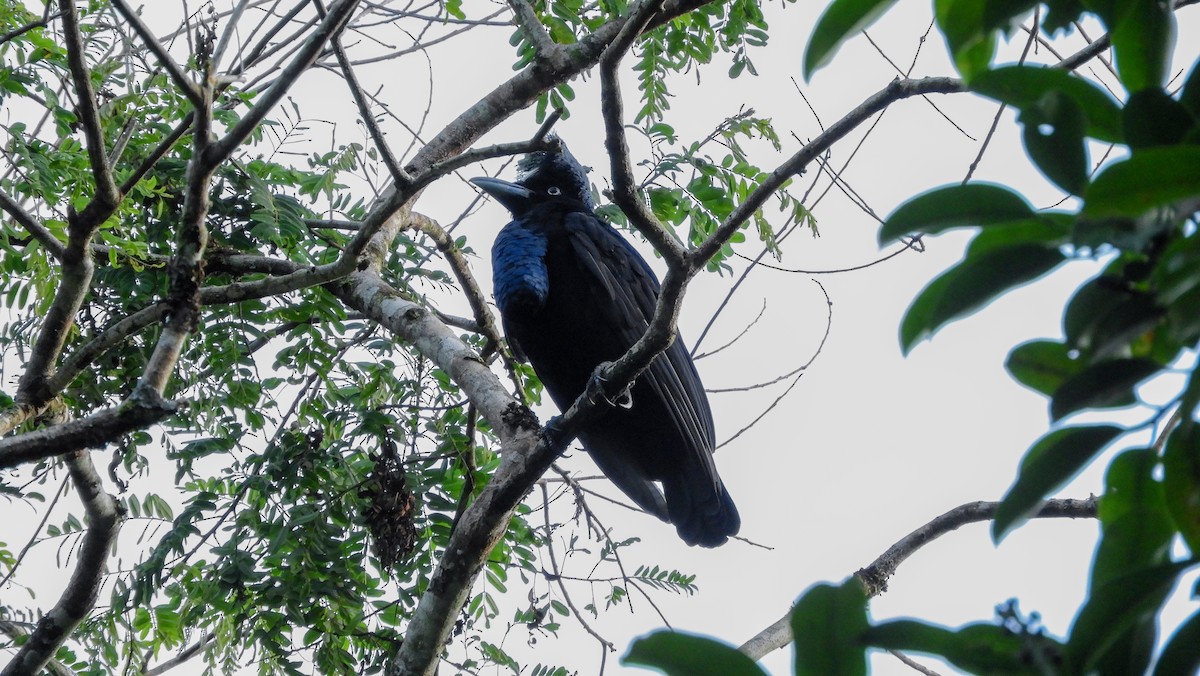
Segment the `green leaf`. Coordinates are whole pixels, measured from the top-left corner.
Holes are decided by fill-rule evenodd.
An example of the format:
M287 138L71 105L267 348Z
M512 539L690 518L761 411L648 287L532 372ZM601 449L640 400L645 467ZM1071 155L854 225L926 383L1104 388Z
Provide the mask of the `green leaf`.
M1157 659L1153 676L1195 676L1200 670L1200 611L1189 617L1175 632L1167 642Z
M833 0L818 20L806 47L803 66L804 79L810 80L814 72L827 63L846 40L870 25L894 4L897 0Z
M1023 109L1020 120L1023 125L1023 142L1031 158L1043 174L1063 190L1074 195L1081 195L1087 186L1089 173L1087 152L1084 137L1086 119L1080 107L1068 95L1056 90L1049 90L1032 105Z
M1187 109L1159 88L1148 88L1132 94L1127 102L1122 115L1122 121L1126 142L1136 152L1142 149L1159 146L1167 146L1179 144L1194 127L1195 122Z
M860 637L869 626L866 595L861 582L853 575L838 586L823 583L811 587L796 603L791 616L791 625L795 643L795 676L864 676L867 672L866 651Z
M1013 65L991 69L980 74L971 80L970 86L973 91L1010 105L1023 111L1034 107L1048 94L1054 92L1067 97L1077 105L1086 118L1086 135L1112 143L1122 142L1122 111L1117 102L1103 90L1090 82L1061 69L1036 66Z
M1120 352L1159 323L1164 312L1152 296L1127 289L1128 283L1121 277L1106 272L1091 280L1078 289L1069 302L1064 317L1064 331L1068 344L1087 353L1090 360Z
M1050 432L1037 441L1024 456L1016 480L997 507L992 526L992 538L997 543L1014 529L1022 524L1040 508L1047 497L1067 483L1106 446L1123 432L1122 428L1110 425L1068 427Z
M1043 23L1043 30L1048 33L1069 28L1072 21L1076 20L1085 10L1078 0L1056 0L1049 3Z
M1050 407L1051 421L1056 421L1074 412L1087 408L1103 408L1127 406L1137 402L1133 390L1136 385L1160 371L1163 366L1153 360L1141 358L1109 359L1092 364L1062 384L1053 396Z
M1087 603L1077 616L1070 642L1073 663L1094 666L1102 673L1144 673L1153 651L1156 631L1155 610L1163 601L1173 582L1173 575L1163 579L1153 570L1169 563L1169 552L1175 529L1165 504L1162 485L1154 476L1158 460L1154 449L1136 449L1121 453L1111 462L1105 477L1105 494L1100 500L1098 512L1103 532L1093 563Z
M1116 54L1116 65L1121 81L1128 92L1135 93L1146 88L1163 86L1167 78L1169 63L1175 40L1175 23L1170 3L1159 0L1124 0L1120 4L1119 17L1115 23L1108 21L1113 47Z
M902 351L907 353L920 341L949 322L974 312L1008 290L1033 280L1055 268L1064 260L1064 256L1056 249L1037 244L1021 244L1012 246L990 249L977 255L969 255L926 287L909 308L902 322L900 333Z
M1175 530L1165 501L1163 484L1155 478L1158 460L1154 449L1132 449L1119 454L1108 467L1105 477L1105 493L1099 502L1098 513L1102 527L1102 536L1093 565L1091 583L1093 587L1134 571L1168 562L1169 549Z
M1189 420L1172 430L1168 438L1162 461L1163 465L1163 485L1166 504L1173 518L1174 524L1194 555L1200 554L1200 428L1190 420L1192 414L1189 410L1185 414Z
M672 631L658 631L634 641L628 652L621 660L622 664L657 668L669 676L767 676L765 672L751 659L732 646L701 636Z
M1153 617L1180 575L1193 564L1190 560L1145 568L1113 579L1092 590L1086 603L1077 616L1072 628L1067 648L1069 669L1067 673L1087 673L1132 629L1149 622L1153 628ZM1136 670L1121 673L1143 673L1144 667L1136 669L1136 665L1128 665ZM1115 656L1127 660L1135 655L1123 653Z
M1011 351L1005 364L1007 370L1021 384L1047 396L1051 396L1065 380L1078 373L1084 365L1070 354L1074 351L1067 345L1055 341L1039 340L1023 343Z
M886 219L879 232L879 244L886 244L910 233L936 234L956 227L983 226L1033 218L1035 213L1024 197L1003 186L984 183L970 183L939 188L913 198L901 205Z
M1082 212L1083 217L1096 218L1115 216L1138 216L1153 208L1182 199L1200 195L1200 146L1180 146L1165 148L1153 148L1136 152L1132 157L1108 166L1088 187Z
M935 17L958 70L969 83L974 76L987 70L995 51L994 27L987 25L985 14L985 5L977 0L935 0Z
M981 623L967 625L954 630L913 620L896 620L873 626L864 633L864 640L873 647L904 652L925 653L942 657L956 667L970 673L1038 676L1042 674L1036 661L1030 659L1031 645L1036 645L1050 661L1062 650L1057 643L1044 635L1032 636L1016 633L1003 626Z

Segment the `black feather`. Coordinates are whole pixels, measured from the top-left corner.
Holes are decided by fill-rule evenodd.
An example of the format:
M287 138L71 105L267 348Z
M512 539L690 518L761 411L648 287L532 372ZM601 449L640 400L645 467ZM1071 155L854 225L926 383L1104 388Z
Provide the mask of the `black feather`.
M620 358L644 333L652 317L660 287L652 270L631 245L593 212L587 174L563 146L562 152L539 152L522 159L517 183L475 178L475 182L511 210L514 220L502 229L493 248L495 296L509 341L527 358L559 408L565 410L584 391L598 364ZM629 407L614 407L580 433L580 441L606 476L643 509L674 524L684 542L712 547L723 543L740 528L738 512L717 473L712 455L715 442L712 414L697 371L681 340L677 338L631 387Z

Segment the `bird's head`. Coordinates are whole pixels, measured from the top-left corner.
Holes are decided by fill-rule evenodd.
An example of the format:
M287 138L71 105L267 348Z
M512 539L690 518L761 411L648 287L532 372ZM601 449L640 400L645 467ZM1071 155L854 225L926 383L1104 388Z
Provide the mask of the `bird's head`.
M571 154L562 141L555 137L551 140L557 142L558 149L532 152L518 162L518 176L515 182L486 177L474 178L470 181L495 198L515 215L519 215L541 201L555 199L566 199L580 202L589 210L593 209L590 186L585 170Z

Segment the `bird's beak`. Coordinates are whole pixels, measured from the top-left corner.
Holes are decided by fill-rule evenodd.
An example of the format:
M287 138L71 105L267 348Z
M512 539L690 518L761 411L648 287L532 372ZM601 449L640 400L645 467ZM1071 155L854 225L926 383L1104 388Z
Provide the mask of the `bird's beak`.
M517 214L526 210L529 200L534 196L534 192L525 187L515 183L488 177L478 177L470 179L471 182L493 197L508 209L511 213Z

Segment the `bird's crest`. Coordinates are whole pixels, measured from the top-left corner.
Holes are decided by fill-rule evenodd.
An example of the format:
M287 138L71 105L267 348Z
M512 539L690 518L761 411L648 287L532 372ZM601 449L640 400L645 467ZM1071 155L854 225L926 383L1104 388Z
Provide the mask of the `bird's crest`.
M558 150L538 151L529 153L518 162L517 184L536 189L553 185L561 189L565 195L577 198L589 207L593 208L590 186L587 177L588 170L577 161L559 137L552 135L547 139L558 146Z

